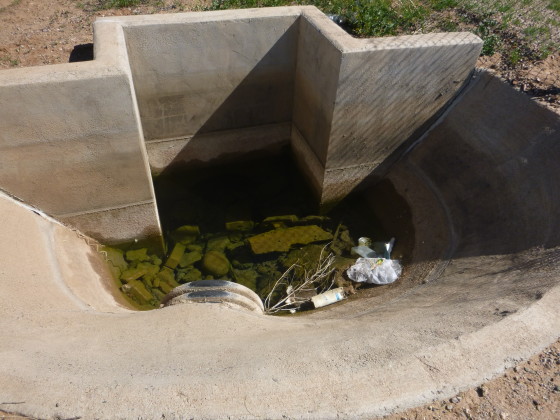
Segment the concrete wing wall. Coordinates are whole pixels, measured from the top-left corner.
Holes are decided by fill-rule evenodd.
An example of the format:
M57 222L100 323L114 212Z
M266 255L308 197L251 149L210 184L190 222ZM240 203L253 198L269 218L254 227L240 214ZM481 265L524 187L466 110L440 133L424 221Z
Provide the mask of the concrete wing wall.
M149 176L144 159L143 148L129 82L126 74L115 69L108 69L94 63L80 63L0 72L0 188L39 208L58 219L68 223L99 240L111 243L161 234ZM142 228L139 232L135 218L129 219L131 212L140 216Z

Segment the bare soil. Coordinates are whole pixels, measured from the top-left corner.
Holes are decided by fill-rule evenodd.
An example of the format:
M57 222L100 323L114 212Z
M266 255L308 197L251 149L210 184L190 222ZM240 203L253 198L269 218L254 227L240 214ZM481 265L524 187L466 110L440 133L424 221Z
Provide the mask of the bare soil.
M208 4L209 0L161 1L129 8L100 10L96 7L96 0L0 0L0 70L19 67L44 65L68 62L76 46L93 43L92 24L97 17L105 16L180 12L192 10ZM418 419L545 419L560 419L560 339L539 354L509 370L503 375L477 388L465 391L448 400L438 401L386 417L385 420ZM499 53L489 57L480 57L478 66L487 68L509 82L517 89L524 92L555 111L560 112L560 53L556 52L543 60L519 62L513 69ZM0 401L0 419L20 419L27 418L7 413L18 413L18 402Z

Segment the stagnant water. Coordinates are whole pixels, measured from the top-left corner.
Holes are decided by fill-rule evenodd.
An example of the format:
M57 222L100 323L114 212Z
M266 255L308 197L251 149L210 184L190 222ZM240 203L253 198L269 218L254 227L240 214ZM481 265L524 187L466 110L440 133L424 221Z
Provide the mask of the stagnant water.
M118 248L103 248L120 289L135 306L141 309L158 308L161 300L171 289L183 283L204 279L225 279L245 285L254 291L264 300L268 297L270 305L285 296L285 284L274 287L280 277L296 285L313 275L331 255L330 265L324 276L316 279L312 286L319 292L328 287L345 287L352 292L355 285L345 275L346 270L358 258L350 252L360 237L368 237L376 241L386 241L392 237L398 237L394 254L406 261L406 253L410 251L412 233L408 208L387 182L357 194L350 195L327 214L321 215L314 196L287 152L278 156L259 157L232 164L183 168L164 173L154 179L158 207L167 245L167 255L150 254L148 249L126 244Z

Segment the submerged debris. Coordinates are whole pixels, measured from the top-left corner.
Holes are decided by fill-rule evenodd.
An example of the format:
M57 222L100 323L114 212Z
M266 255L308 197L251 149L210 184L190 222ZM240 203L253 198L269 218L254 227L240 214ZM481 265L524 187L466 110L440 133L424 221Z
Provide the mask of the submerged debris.
M272 314L284 311L292 312L323 306L343 299L354 292L362 278L349 275L355 271L346 270L356 262L351 253L356 248L347 226L341 223L335 226L329 217L312 215L300 218L294 215L264 217L261 222L239 219L224 223L222 232L204 232L196 225L183 225L169 233L170 251L166 258L149 253L147 248L123 250L106 247L102 251L109 263L109 267L121 290L142 309L157 308L165 295L181 284L202 280L225 279L241 284L256 292L263 300L266 313ZM366 244L375 248L378 243L360 240L361 248L376 255Z

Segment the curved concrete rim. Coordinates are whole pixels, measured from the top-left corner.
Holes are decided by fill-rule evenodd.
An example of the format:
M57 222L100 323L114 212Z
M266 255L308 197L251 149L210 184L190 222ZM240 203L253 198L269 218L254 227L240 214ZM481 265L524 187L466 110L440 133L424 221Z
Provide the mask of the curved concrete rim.
M560 178L557 167L560 160L560 117L538 106L490 74L477 72L440 117L413 142L404 144L387 171L370 173L356 189L372 207L386 216L387 229L398 228L399 220L372 192L374 181L388 182L411 206L414 241L413 254L400 279L401 289L388 288L385 294L340 303L305 316L271 317L217 305L176 305L148 312L133 312L117 302L109 273L92 240L6 195L0 193L0 328L5 338L0 343L0 403L18 402L17 407L1 403L0 409L43 418L243 418L368 418L448 396L493 377L522 358L530 356L560 337L560 220Z

